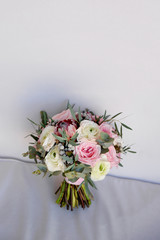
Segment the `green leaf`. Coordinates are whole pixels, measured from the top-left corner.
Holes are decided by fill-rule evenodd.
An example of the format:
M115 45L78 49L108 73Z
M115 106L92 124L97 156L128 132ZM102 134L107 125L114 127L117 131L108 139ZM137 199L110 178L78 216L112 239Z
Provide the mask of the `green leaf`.
M138 152L129 150L128 152L132 153L136 153Z
M73 164L69 166L65 169L64 173L68 171L73 168L74 168L75 164Z
M115 129L118 135L120 135L116 122L114 122Z
M130 130L134 130L133 129L126 125L127 124L121 123L122 126Z
M110 140L110 141L103 143L102 147L104 148L102 149L107 149L113 144L113 140Z
M42 124L44 124L44 126L46 126L48 121L48 116L46 112L44 111L40 111L40 113Z
M76 142L75 142L71 140L70 139L69 144L71 144L73 146L78 146L80 144Z
M36 149L34 147L30 146L28 147L29 151L28 150L29 154L29 158L31 159L35 159L36 155Z
M73 118L74 118L75 121L77 121L77 119L75 115L75 113L71 105L69 103L69 109L71 113Z
M65 138L55 135L57 134L52 133L52 134L55 138L61 142L65 142Z
M81 178L85 178L86 174L80 172L76 172L75 175L76 177Z
M78 191L84 183L86 181L84 181L78 186L77 191Z
M67 162L72 164L73 162L73 157L69 157L64 155L62 157L63 160L67 161Z
M78 136L78 132L76 132L71 138L72 141L76 140L76 139Z
M92 199L93 199L93 196L90 191L88 186L88 182L85 178L85 190L88 196Z
M75 178L76 177L75 173L77 173L75 171L71 171L69 172L65 172L65 176L69 179Z
M76 154L75 159L75 161L78 161L78 154Z
M101 154L104 154L108 152L110 150L107 148L105 149L101 147Z
M96 185L94 183L90 177L88 176L87 175L87 179L89 183L93 188L97 189Z
M55 171L51 173L53 174L51 175L55 175L56 176L62 173L62 171Z
M123 167L123 165L121 163L117 164L121 167Z
M69 100L68 100L66 108L66 110L69 109L69 104L70 106Z
M47 168L46 165L42 164L36 164L38 168L39 169L41 170L39 171L45 172L43 173L47 172Z
M79 179L76 177L69 179L69 178L67 179L71 182L75 182Z
M78 113L79 122L81 122L82 118L80 108L79 106Z
M28 118L26 119L28 120L33 124L39 126L39 124L35 123L35 122Z
M119 114L114 115L111 119L113 119L119 115L123 113L121 112L117 113Z
M67 139L67 135L64 129L63 130L59 129L58 128L59 133L62 135L62 139L63 137L66 141Z
M28 156L29 152L25 152L27 153L23 153L22 156L24 157Z
M121 124L120 131L120 135L122 138L123 133L122 135L122 126Z
M38 141L39 138L38 137L33 135L34 134L30 134L31 137L36 141Z
M105 142L113 142L114 139L110 137L107 133L103 132L100 133L101 139Z

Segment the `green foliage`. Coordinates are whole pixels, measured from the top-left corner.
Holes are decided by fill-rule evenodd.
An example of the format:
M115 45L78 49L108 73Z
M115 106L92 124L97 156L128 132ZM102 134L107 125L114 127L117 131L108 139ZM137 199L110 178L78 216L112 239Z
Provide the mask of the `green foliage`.
M133 129L126 125L127 124L121 123L122 126L130 130L134 130Z
M44 172L45 174L47 172L47 168L45 164L38 163L37 165L36 163L36 165L40 171Z
M46 112L45 111L41 111L40 113L41 119L41 121L44 126L44 128L47 124L48 120L48 116Z
M77 119L74 111L71 105L68 103L68 107L71 113L73 118L74 118L75 121L77 121Z
M67 161L67 163L73 164L74 160L73 161L73 157L69 157L64 155L62 157L63 160Z

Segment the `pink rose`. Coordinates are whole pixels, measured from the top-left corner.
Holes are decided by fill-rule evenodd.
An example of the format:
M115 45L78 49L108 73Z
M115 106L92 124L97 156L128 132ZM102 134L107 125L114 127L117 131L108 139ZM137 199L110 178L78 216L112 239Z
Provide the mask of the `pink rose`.
M111 145L108 149L109 149L109 152L106 153L107 159L110 163L111 164L111 168L114 167L118 167L119 161L120 163L120 159L119 156L120 158L120 153L116 153L116 151L114 147L114 146Z
M72 115L69 109L65 110L58 114L52 117L53 120L63 121L64 120L73 119Z
M73 185L79 185L85 180L83 178L79 178L76 182L71 182L67 179L69 178L65 178L66 182Z
M75 151L78 156L79 161L85 164L90 165L93 167L95 164L100 158L101 148L99 144L98 146L96 142L88 141L86 140L76 147L76 151Z
M118 135L112 132L116 130L112 127L112 126L105 122L103 123L99 126L99 127L101 131L106 133L112 138L116 138L117 136Z
M59 136L62 136L59 131L59 129L64 130L65 130L66 134L71 138L76 132L77 127L77 123L73 120L70 119L66 120L60 121L56 124L54 133Z

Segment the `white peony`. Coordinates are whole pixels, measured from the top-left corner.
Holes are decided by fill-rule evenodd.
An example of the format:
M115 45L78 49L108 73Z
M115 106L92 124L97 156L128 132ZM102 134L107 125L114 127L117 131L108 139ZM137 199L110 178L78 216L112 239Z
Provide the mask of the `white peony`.
M91 179L94 181L96 181L103 180L108 173L110 169L110 162L107 161L107 156L103 154L102 153L101 158L92 169L91 175Z
M39 140L41 144L45 150L45 151L49 151L53 146L55 143L55 137L51 134L54 133L54 127L52 126L48 126L44 128L40 136Z
M78 141L82 141L80 140L84 139L90 140L94 140L98 139L100 134L99 125L92 121L87 120L83 120L82 122L81 120L80 126L77 130L78 134L79 134L77 138Z
M53 148L52 148L46 156L45 158L45 162L49 171L51 172L60 171L64 172L65 166L63 162L59 153L59 149L57 145Z

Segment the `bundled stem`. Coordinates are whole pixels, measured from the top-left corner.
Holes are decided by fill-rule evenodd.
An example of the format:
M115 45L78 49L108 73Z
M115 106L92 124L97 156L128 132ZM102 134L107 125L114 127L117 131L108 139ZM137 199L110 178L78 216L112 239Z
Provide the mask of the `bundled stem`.
M65 207L65 205L68 211L70 208L72 212L75 207L79 208L77 207L81 206L84 210L85 206L89 207L91 205L91 201L90 196L88 196L85 189L85 185L84 184L78 189L79 186L70 184L68 183L64 180L61 185L57 190L55 193L56 195L60 190L60 193L58 199L57 198L56 203L60 205L60 207Z

